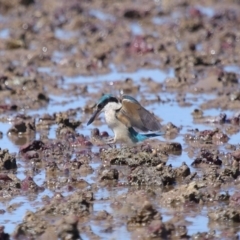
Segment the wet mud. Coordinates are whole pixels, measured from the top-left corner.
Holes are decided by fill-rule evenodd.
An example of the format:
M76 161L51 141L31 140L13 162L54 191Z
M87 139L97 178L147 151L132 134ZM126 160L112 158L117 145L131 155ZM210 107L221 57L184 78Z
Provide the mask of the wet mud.
M0 5L0 214L0 239L238 239L240 232L240 168L240 132L240 92L239 88L240 60L240 6L238 1L152 1L76 1L1 0ZM161 123L164 135L132 146L121 144L112 145L105 142L114 135L107 126L101 114L90 127L86 124L94 110L97 101L105 92L118 96L125 94L131 95L156 116Z

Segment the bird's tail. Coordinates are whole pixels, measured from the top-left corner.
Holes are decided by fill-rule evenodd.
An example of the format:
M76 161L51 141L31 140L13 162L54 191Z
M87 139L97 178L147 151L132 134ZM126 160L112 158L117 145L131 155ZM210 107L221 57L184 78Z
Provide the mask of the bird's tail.
M161 136L165 133L161 132L157 132L155 133L151 133L141 134L147 137L154 137Z
M144 141L146 139L151 137L155 137L163 135L163 133L162 132L148 133L145 134L136 132L134 129L135 128L130 127L132 128L129 128L130 136L134 142Z

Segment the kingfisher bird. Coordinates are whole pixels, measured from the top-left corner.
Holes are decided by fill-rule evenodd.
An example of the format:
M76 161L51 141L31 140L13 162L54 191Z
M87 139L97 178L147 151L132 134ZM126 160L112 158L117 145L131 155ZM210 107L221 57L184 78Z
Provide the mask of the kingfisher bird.
M105 111L105 117L107 125L111 128L114 133L114 138L108 141L109 144L118 143L132 144L143 141L151 137L161 136L164 133L160 132L161 129L161 125L153 114L152 114L142 106L137 100L130 96L124 95L119 99L115 97L110 94L104 94L100 99L97 104L97 108L88 122L87 125L90 125L101 112ZM135 128L144 132L153 131L153 133L140 133L135 130Z

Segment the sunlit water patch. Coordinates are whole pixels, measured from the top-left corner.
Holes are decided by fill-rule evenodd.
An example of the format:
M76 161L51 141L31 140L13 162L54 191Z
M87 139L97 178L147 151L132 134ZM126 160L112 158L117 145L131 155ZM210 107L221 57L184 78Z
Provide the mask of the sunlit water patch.
M9 233L12 233L17 225L18 224L22 221L23 218L26 213L26 211L35 211L35 206L33 206L27 197L23 196L20 196L13 199L8 202L2 203L0 204L0 208L6 211L4 214L4 219L2 216L0 220L0 225L4 225L5 227L5 231ZM13 204L17 204L18 205L17 210L10 211L10 212L7 210L8 206L13 205Z
M169 22L170 17L153 17L152 20L153 24L160 25L161 25L165 23Z
M8 29L3 29L1 30L0 31L0 37L1 39L5 39L9 38L10 34L10 30Z
M99 20L106 21L111 20L109 21L114 21L115 19L116 18L112 15L107 13L105 13L99 10L95 9L91 9L89 12L89 14L99 19Z
M151 78L156 81L159 82L163 82L169 75L169 73L161 70L159 69L140 69L135 72L119 72L113 65L111 73L100 75L86 76L66 77L65 78L65 82L66 84L71 83L75 83L88 84L102 82L107 82L110 84L115 81L124 80L128 78L134 79L132 80L137 83L141 78ZM171 74L172 76L172 71Z
M54 34L55 32L55 36L60 39L69 39L73 37L77 36L77 33L73 31L70 31L64 30L60 28L56 28Z
M7 148L11 154L12 153L18 152L19 148L17 145L16 145L11 141L10 140L8 136L8 131L11 127L11 124L9 123L4 123L0 122L0 130L3 134L2 140L1 138L0 141L0 148L3 149Z
M236 65L227 65L229 66L225 66L224 69L225 71L229 72L233 72L239 75L240 73L240 67Z
M197 216L189 217L188 215L186 218L187 222L188 220L190 224L191 225L187 227L188 229L188 234L190 235L195 234L199 232L208 232L209 228L208 226L208 222L207 211L205 211L203 210L201 214L197 214Z
M0 225L4 225L5 227L5 231L12 234L18 224L21 223L27 211L30 211L35 212L42 204L41 198L46 195L52 198L53 194L53 193L47 189L46 190L37 195L35 199L31 199L27 196L19 196L6 202L0 203L0 208L6 211L3 215L5 216L0 218ZM16 210L10 211L6 209L11 205L15 205L16 203L17 207Z
M236 145L240 146L240 132L239 132L235 134L231 136L231 137L228 142L230 143L228 144L235 144L233 145L238 144Z
M212 7L210 7L198 5L196 6L198 10L199 9L201 12L209 17L213 17L215 13L215 9Z
M131 23L130 26L131 30L134 35L142 35L144 33L143 29L139 23L135 22L133 23Z

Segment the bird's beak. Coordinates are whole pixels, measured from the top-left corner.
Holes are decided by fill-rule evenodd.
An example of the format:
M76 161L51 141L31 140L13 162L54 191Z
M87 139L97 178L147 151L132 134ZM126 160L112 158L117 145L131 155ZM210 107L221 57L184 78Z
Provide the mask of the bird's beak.
M95 110L92 116L89 120L87 124L88 125L90 125L100 113L101 111L101 109L96 109L98 110Z

